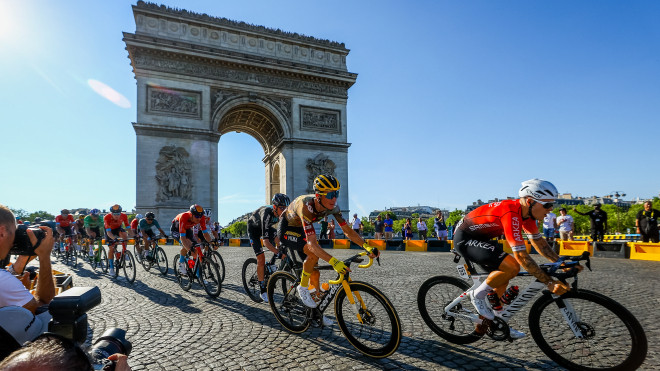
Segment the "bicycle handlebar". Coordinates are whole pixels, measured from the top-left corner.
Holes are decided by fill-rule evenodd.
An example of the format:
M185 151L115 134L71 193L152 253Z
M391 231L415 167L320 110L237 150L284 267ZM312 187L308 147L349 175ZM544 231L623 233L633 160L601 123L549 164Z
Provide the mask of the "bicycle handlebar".
M559 260L553 263L542 264L541 267L545 270L547 274L558 279L563 282L568 278L575 277L579 271L577 267L580 261L586 261L585 265L591 272L590 259L590 254L588 251L584 251L582 255L578 256L560 256ZM564 269L569 268L567 271L557 272L558 269Z
M350 266L350 263L357 260L359 258L366 255L369 259L369 263L368 264L358 265L358 268L369 268L373 263L373 258L370 257L366 251L365 252L361 252L348 259L344 260L344 262L348 266ZM341 283L344 279L344 275L343 273L339 273L339 277L335 280L329 280L328 283L331 284L337 284Z

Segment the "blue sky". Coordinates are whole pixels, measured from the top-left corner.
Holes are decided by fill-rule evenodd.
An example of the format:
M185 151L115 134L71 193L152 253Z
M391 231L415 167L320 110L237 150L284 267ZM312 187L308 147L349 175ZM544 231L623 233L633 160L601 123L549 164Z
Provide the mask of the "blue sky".
M199 1L162 1L165 5L346 43L351 51L347 59L349 71L359 74L356 84L349 90L348 111L349 173L350 210L363 215L374 209L418 204L447 208L463 208L475 200L515 195L521 181L535 176L553 181L560 191L588 197L622 191L630 198L658 196L660 187L657 145L660 129L660 1L334 1ZM136 86L121 33L136 31L130 1L72 1L0 0L0 97L2 130L0 203L30 211L82 207L106 208L116 202L129 209L135 205L135 152ZM246 134L231 133L221 137L219 151L220 180L218 209L221 224L264 203L263 151L256 140ZM101 82L127 99L108 100L91 89Z

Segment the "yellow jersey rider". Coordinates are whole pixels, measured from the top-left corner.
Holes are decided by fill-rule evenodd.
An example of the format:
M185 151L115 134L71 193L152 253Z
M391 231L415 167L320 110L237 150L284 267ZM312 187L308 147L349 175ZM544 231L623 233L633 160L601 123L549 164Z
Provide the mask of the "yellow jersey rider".
M278 226L278 235L280 242L296 252L304 260L301 281L297 289L302 301L306 306L314 308L318 305L312 298L309 291L310 280L315 287L319 287L320 272L314 269L319 259L329 262L338 273L343 273L348 270L344 262L333 257L324 250L319 245L313 223L323 219L326 215L333 215L345 234L350 240L367 250L372 258L377 257L366 243L345 221L337 204L340 187L339 181L332 175L319 175L314 179L313 186L315 194L303 195L296 198L285 210Z

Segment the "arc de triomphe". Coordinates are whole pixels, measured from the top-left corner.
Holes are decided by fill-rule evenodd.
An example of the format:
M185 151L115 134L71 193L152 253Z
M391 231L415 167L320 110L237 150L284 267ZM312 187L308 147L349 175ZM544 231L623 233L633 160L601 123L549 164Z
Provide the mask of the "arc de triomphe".
M358 75L347 71L346 60L349 50L339 43L211 16L139 1L133 8L136 25L136 32L123 34L137 83L137 122L133 123L137 138L137 164L136 207L139 212L154 211L162 221L169 220L195 202L212 209L214 221L218 216L218 176L239 177L243 174L218 174L218 142L222 134L234 131L246 133L257 139L264 151L266 202L278 191L294 197L311 191L311 179L320 172L332 173L342 181L342 197L338 200L342 210L348 210L347 163L347 91L355 82Z

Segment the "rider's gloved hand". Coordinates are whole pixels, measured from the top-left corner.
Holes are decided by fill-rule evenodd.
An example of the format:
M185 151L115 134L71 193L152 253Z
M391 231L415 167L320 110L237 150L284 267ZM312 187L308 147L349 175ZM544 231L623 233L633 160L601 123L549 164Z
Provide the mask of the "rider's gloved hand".
M337 259L333 257L329 260L329 262L335 271L340 274L344 274L347 272L345 271L350 271L350 270L343 261Z

